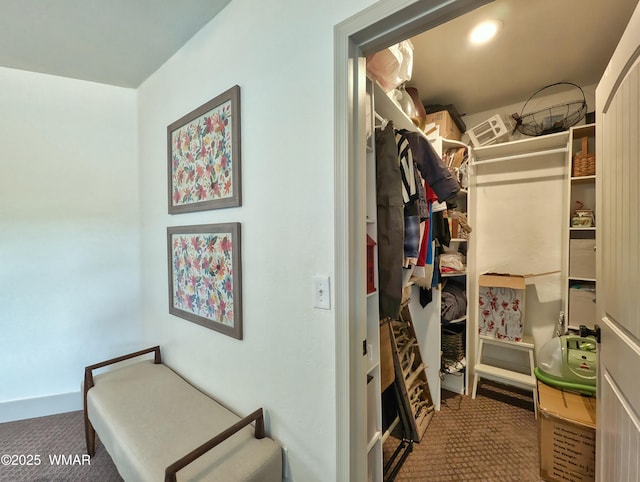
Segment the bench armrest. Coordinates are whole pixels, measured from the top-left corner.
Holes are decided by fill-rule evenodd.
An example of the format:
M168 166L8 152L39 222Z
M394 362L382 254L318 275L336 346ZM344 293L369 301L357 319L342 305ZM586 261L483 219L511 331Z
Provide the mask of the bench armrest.
M90 456L93 456L95 452L95 433L88 419L87 406L87 396L89 389L94 387L93 370L146 354L154 352L154 364L161 364L160 346L156 346L118 357L85 367L83 394L84 416L85 430L87 447L87 451Z
M93 370L100 368L149 353L154 353L154 364L161 364L161 355L159 346L154 347L148 348L143 350L107 360L102 362L85 367L85 378L84 393L86 394L90 388L94 387L93 374Z
M176 482L176 473L183 468L240 430L254 421L256 422L255 429L255 439L261 439L265 437L264 421L263 410L260 408L233 425L167 467L165 471L165 482Z

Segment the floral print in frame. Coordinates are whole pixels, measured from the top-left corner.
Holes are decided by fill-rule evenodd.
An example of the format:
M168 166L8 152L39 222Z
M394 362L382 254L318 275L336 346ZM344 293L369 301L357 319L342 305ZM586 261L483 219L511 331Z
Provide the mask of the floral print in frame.
M169 267L169 312L175 315L238 339L242 339L241 269L240 264L240 223L226 223L205 225L172 227L167 228L168 259Z
M237 85L174 122L167 127L168 165L168 214L241 206L240 156L240 89Z

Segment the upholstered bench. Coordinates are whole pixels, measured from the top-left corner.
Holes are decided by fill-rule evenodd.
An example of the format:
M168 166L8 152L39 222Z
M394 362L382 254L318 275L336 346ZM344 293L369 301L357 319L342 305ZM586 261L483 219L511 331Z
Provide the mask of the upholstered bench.
M160 347L154 347L86 367L84 383L84 411L87 452L92 457L95 452L95 432L111 456L120 474L127 482L184 481L282 481L282 458L280 445L265 436L263 413L261 408L243 419L194 387L161 362ZM120 363L152 352L155 358ZM122 366L93 375L94 370L115 364Z

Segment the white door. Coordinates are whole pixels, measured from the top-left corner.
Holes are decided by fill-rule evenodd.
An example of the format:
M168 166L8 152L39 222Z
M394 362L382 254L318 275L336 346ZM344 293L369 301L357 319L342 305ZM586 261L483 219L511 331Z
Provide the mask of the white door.
M596 463L597 480L601 482L640 481L640 330L640 169L638 165L640 161L640 8L637 7L596 91L597 128L596 133L596 156L598 183L597 210L598 267L597 301L602 333L599 354Z

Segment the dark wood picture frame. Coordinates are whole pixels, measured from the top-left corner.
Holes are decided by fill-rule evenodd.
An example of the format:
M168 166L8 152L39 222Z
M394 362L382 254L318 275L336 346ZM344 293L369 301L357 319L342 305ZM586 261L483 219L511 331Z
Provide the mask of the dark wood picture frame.
M229 223L168 227L167 232L169 303L169 312L174 315L240 340L243 336L242 323L241 240L241 223Z
M173 214L239 206L241 205L241 133L240 110L240 87L236 85L167 126L168 201L168 213Z

